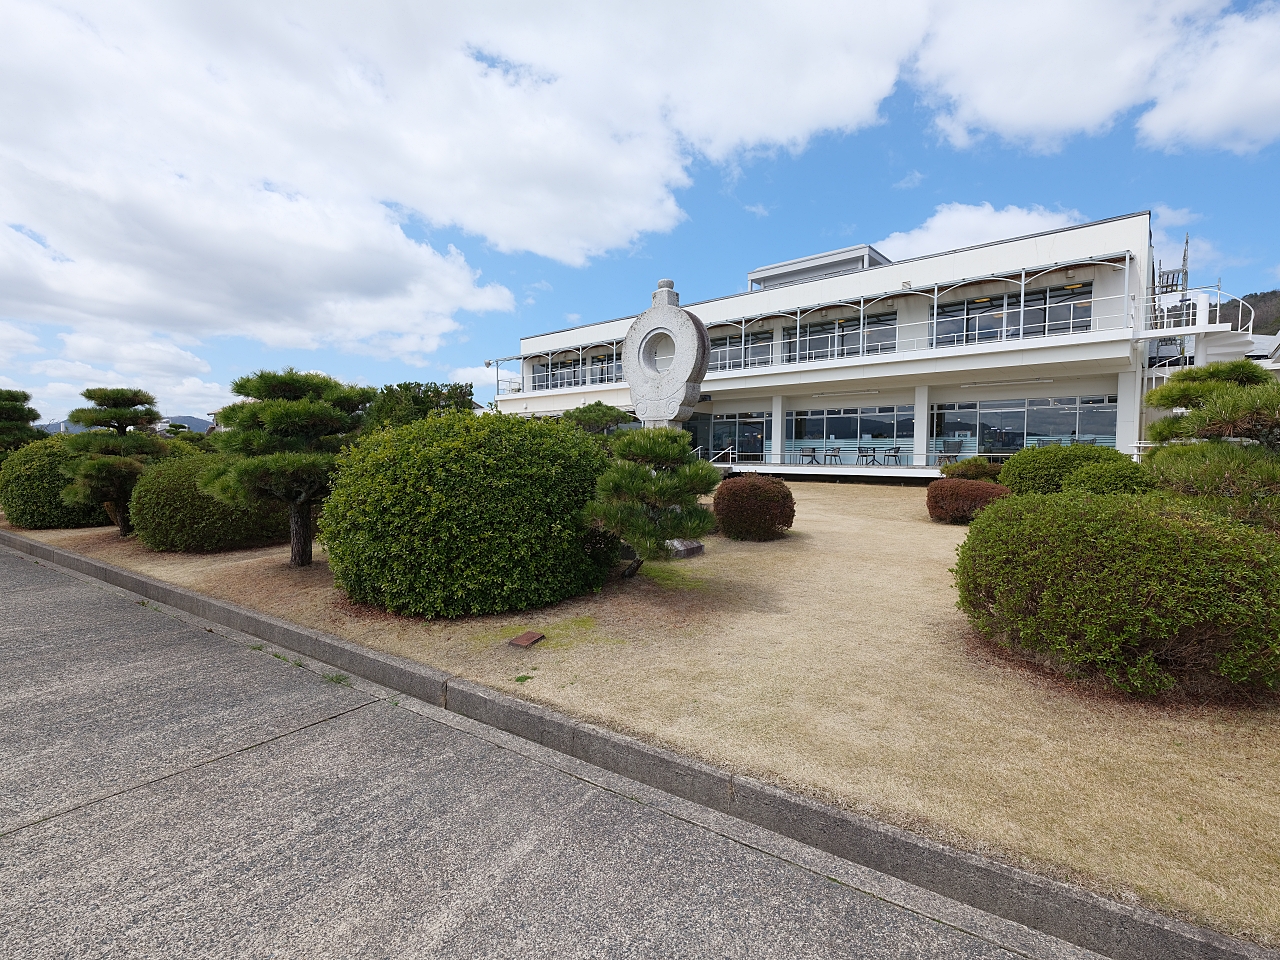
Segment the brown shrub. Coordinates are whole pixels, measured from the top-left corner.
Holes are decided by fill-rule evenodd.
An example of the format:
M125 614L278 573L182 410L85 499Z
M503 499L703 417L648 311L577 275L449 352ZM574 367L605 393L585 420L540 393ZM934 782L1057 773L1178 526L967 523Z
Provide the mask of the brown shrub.
M931 519L939 522L954 523L968 523L991 501L1010 494L1010 489L995 482L955 478L944 478L931 482L927 489L927 506Z
M744 474L721 481L714 496L713 509L721 532L733 540L763 541L780 538L793 524L795 513L794 498L788 486L781 479L755 474Z

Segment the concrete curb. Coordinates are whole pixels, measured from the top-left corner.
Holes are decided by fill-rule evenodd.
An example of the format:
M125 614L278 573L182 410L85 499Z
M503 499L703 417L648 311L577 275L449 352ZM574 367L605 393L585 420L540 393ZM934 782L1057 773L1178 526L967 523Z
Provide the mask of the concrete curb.
M452 675L54 547L0 529L0 544L326 663L354 675L808 845L1117 960L1237 960L1280 960L1280 954L1195 926L1123 904L818 803L571 718Z

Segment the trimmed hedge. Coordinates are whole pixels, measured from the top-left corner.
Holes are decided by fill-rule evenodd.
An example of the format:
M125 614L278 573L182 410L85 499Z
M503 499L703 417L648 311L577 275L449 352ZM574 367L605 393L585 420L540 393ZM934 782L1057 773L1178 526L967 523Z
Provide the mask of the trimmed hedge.
M986 457L974 456L952 463L941 465L940 470L944 477L974 480L982 480L996 482L1002 468L1002 464L989 462Z
M67 448L62 435L56 435L24 446L11 453L0 466L0 504L9 523L16 527L31 529L49 529L105 526L112 522L100 505L67 504L62 498L62 492L70 482L61 469L77 457Z
M198 483L203 473L224 461L223 457L184 453L178 457L158 462L140 477L133 490L130 511L135 533L142 542L153 550L198 553L244 548L289 541L289 516L287 506L278 502L261 502L246 506L231 506L200 491Z
M1165 446L1156 450L1147 459L1158 486L1175 494L1193 498L1198 505L1249 524L1280 532L1280 455L1260 444L1246 445L1219 440Z
M783 537L794 522L795 510L794 498L788 485L780 479L756 474L744 474L725 479L718 486L713 501L713 510L721 532L732 540L765 541Z
M1065 493L1004 498L985 509L973 522L954 571L962 608L980 633L1080 674L1099 676L1122 691L1147 696L1178 688L1197 695L1216 695L1232 690L1276 690L1280 679L1280 539L1235 522L1201 513L1178 503L1151 497Z
M599 442L574 427L547 420L528 420L515 416L447 413L370 434L339 455L337 471L319 523L336 582L352 600L400 613L426 617L452 617L540 607L599 588L618 557L617 540L590 531L582 514L610 460Z
M1063 491L1076 490L1100 495L1118 493L1136 494L1148 492L1156 488L1155 479L1149 469L1131 460L1123 460L1098 462L1087 464L1071 473L1062 482Z
M1044 494L1060 492L1065 479L1081 467L1091 463L1131 461L1127 456L1113 448L1083 444L1074 444L1067 446L1026 447L1008 459L1001 470L998 481L1016 494Z
M994 500L1011 494L1008 488L992 481L957 478L944 478L930 483L927 489L926 503L931 519L940 522L962 524L971 522L979 512Z

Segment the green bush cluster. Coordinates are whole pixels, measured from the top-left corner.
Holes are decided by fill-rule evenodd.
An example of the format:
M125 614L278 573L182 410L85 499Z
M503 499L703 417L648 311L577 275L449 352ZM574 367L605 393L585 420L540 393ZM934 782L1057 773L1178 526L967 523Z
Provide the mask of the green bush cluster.
M794 523L795 501L789 486L778 478L749 473L724 479L717 487L713 501L713 510L721 532L732 540L765 541L781 538Z
M515 416L444 413L399 427L371 433L338 455L338 469L319 523L337 585L353 600L400 613L426 617L453 617L541 607L600 587L617 557L617 541L591 534L582 513L609 461L599 443L578 429L551 421L523 419Z
M1245 445L1220 440L1164 446L1149 455L1148 462L1155 480L1161 488L1179 496L1193 498L1195 504L1241 521L1280 532L1280 457L1261 444Z
M0 504L9 523L16 527L31 529L48 529L102 526L112 522L99 504L69 504L63 500L62 492L70 481L64 472L76 458L76 454L68 448L63 435L55 435L19 448L8 456L0 467Z
M286 506L276 501L261 501L246 505L229 505L201 491L198 484L202 475L221 463L224 458L196 453L162 461L149 468L138 480L132 493L131 514L135 533L144 544L156 551L210 552L285 542L289 536L289 514Z
M990 462L985 456L974 456L952 463L941 465L940 470L944 477L951 478L996 482L1002 470L1002 464Z
M975 518L954 569L962 607L980 633L1079 673L1099 675L1123 691L1147 696L1178 688L1196 695L1214 695L1229 690L1275 690L1280 681L1280 538L1158 497L1065 493L1001 498Z
M1154 476L1148 468L1127 458L1088 463L1069 474L1062 482L1062 491L1079 491L1101 495L1117 493L1137 494L1152 491L1156 485Z
M1011 494L1007 487L988 480L976 480L953 477L948 477L929 483L926 496L926 505L932 520L947 523L966 524L971 522L981 510L994 500Z
M1043 494L1060 492L1066 479L1078 469L1092 463L1129 461L1128 457L1113 448L1083 444L1074 444L1067 446L1028 447L1011 456L999 473L998 482L1007 487L1015 494Z

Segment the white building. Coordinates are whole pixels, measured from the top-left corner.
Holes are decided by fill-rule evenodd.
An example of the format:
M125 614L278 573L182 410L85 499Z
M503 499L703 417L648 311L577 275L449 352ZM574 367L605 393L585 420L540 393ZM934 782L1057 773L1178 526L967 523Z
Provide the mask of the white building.
M1029 444L1084 442L1109 445L1134 453L1143 437L1142 394L1180 366L1253 353L1251 308L1216 288L1188 289L1185 270L1158 275L1151 244L1150 215L1146 212L894 263L866 244L752 270L747 292L684 306L704 322L711 338L712 358L701 401L687 427L706 457L773 473L934 474L938 461L977 454L1000 459ZM494 361L499 411L549 416L596 400L631 408L618 357L632 316L523 338L519 355ZM648 291L640 291L637 306L647 307Z

